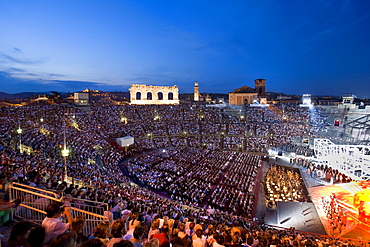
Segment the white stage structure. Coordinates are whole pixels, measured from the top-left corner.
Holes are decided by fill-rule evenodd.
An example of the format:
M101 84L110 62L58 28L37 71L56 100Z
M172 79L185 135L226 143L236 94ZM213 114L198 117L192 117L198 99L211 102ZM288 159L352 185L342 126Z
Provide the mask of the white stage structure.
M327 165L350 177L355 180L370 180L370 146L366 145L338 145L334 143L327 139L314 139L314 148L317 159Z
M134 144L134 137L130 136L124 136L126 137L116 138L116 142L122 147L127 147L133 144Z

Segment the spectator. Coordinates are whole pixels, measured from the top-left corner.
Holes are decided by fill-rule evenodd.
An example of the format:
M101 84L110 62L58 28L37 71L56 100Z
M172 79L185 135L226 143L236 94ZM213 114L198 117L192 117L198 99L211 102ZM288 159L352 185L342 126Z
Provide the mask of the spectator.
M85 220L86 222L85 216L81 215L76 217L72 220L72 224L70 230L71 232L75 232L77 236L76 243L79 245L88 240L88 239L82 232L85 227L86 223Z
M144 246L145 247L159 247L159 240L155 238L156 239L152 239L145 243Z
M138 216L138 212L133 212L131 216L131 220L129 222L128 227L128 231L127 233L131 235L133 235L133 232L136 227L141 225L141 222L137 220Z
M151 227L148 234L148 238L149 240L152 239L153 235L156 234L160 233L159 227L160 221L159 223L159 219L154 219L156 220L153 220Z
M204 235L203 234L203 230L201 229L197 229L195 232L195 236L196 236L193 240L192 246L195 247L206 247L206 240Z
M125 222L123 220L119 219L112 222L111 233L113 238L110 239L107 244L107 247L111 247L116 243L121 242L119 241L123 240L123 236L126 234L125 226Z
M133 237L131 239L132 244L133 242L134 247L143 247L142 241L142 237L144 233L144 228L141 226L137 226L134 231L133 233Z
M108 236L109 237L111 233L109 222L102 222L94 228L94 231L92 237L98 239L105 245L106 245L109 240Z
M46 231L46 235L44 243L47 244L53 239L57 236L64 233L68 231L72 222L72 218L71 216L69 207L65 207L61 206L61 204L57 202L52 202L46 209L46 218L43 220L42 225L45 229ZM66 215L68 223L63 223L60 219L62 212Z
M101 240L99 239L90 239L85 242L83 243L82 244L80 247L105 247L105 246Z
M44 228L40 226L36 226L31 230L29 235L26 241L25 247L42 247L45 239L46 233Z
M8 243L9 247L12 247L21 246L25 244L31 231L33 227L33 224L29 221L19 221L12 227L8 241Z
M217 240L213 243L213 247L224 247L224 237L223 235L219 235L214 239Z
M76 245L77 236L76 233L72 232L67 232L57 236L50 242L49 246L58 247L75 247Z
M154 234L153 237L154 239L158 239L159 241L159 247L170 247L170 242L168 238L168 232L169 230L167 225L163 225L163 227L161 229L161 233Z
M127 240L122 240L119 242L114 244L113 247L134 247L133 243L131 241Z

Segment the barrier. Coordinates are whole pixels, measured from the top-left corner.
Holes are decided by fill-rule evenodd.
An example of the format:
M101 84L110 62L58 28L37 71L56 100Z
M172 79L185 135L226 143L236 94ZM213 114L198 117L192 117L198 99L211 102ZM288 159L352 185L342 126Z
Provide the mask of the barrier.
M72 208L73 207L82 210L90 212L96 214L103 215L105 210L106 212L108 209L108 204L106 203L90 201L91 200L79 199L73 198L73 201L70 203Z
M28 190L36 191L55 198L60 198L62 194L62 193L57 192L49 190L46 190L35 187L30 186L23 184L13 182L13 183L10 184L11 187L17 187L22 188Z
M16 183L9 184L9 192L10 202L18 198L24 199L11 216L27 220L40 225L46 216L46 207L53 201L61 203L64 203L64 197L60 198L58 193L45 190L29 186ZM76 201L80 201L86 204L82 207L77 207L76 203L71 203L71 207L70 210L72 218L82 215L85 216L86 222L85 228L83 230L83 234L87 236L91 234L96 226L103 221L108 221L107 217L103 216L104 211L108 209L107 204L93 201L76 199Z

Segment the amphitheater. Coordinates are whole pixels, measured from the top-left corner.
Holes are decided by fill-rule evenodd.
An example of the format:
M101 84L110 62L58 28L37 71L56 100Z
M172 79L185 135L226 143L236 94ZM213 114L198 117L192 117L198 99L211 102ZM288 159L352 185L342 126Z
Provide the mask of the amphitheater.
M369 133L367 109L353 109L334 106L320 106L304 107L288 105L268 106L218 106L181 104L176 105L126 105L116 106L100 105L81 108L64 105L49 105L0 108L0 146L2 177L2 188L11 201L22 197L22 202L17 208L2 211L2 229L6 229L7 223L27 220L40 225L46 215L46 206L53 201L69 204L72 218L83 215L86 219L86 225L82 232L88 237L99 223L121 218L120 211L134 210L144 218L153 214L174 222L194 219L207 233L211 226L225 235L225 245L236 244L230 239L236 228L241 232L239 244L246 242L249 235L260 244L254 246L294 246L295 242L301 246L369 246L370 197L367 191L369 187L368 147ZM132 140L132 145L119 145L116 140L125 136ZM339 125L334 127L334 122L339 120ZM6 236L1 240L6 243Z

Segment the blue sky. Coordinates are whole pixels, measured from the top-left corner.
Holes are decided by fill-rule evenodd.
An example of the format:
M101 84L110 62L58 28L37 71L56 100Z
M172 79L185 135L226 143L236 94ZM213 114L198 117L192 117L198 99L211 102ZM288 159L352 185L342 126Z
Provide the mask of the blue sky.
M254 87L254 79L263 78L267 79L267 91L282 92L289 94L340 95L344 93L354 93L363 98L370 98L370 1L332 0L310 0L306 1L286 0L235 0L231 1L155 0L112 0L106 1L96 0L55 0L51 1L41 0L0 0L0 91L11 93L30 91L78 91L86 88L102 90L127 91L132 83L155 85L178 85L181 93L192 92L194 80L199 82L201 92L212 92L227 93L245 85Z

